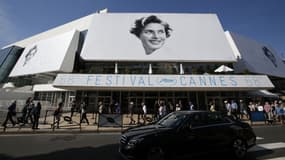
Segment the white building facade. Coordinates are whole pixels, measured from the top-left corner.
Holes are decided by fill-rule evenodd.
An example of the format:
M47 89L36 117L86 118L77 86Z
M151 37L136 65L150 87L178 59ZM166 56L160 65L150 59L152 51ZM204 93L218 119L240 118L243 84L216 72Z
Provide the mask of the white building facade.
M195 104L197 109L208 109L209 102L215 102L218 110L223 110L223 100L236 100L249 98L248 91L270 90L275 88L270 76L281 78L285 77L284 70L279 69L285 66L281 59L279 60L273 49L264 45L241 45L246 39L238 39L238 35L224 31L217 16L213 14L173 14L151 13L108 13L100 14L96 13L55 28L7 46L5 48L16 46L22 48L22 53L10 73L7 82L13 82L16 86L33 85L34 99L48 102L52 105L56 105L59 101L64 101L67 107L74 99L78 103L85 101L88 105L88 111L96 111L98 102L102 101L106 107L115 102L120 103L123 113L127 111L128 105L131 100L138 108L143 101L148 107L150 112L155 112L155 104L161 100L169 106L179 104L186 109L189 101ZM163 40L163 45L150 54L146 52L145 45L142 39L129 32L140 23L143 27L147 24L147 20L151 21L149 17L158 19L168 26L170 35ZM252 65L244 65L249 62L265 64L279 71L270 72L270 68L264 69L259 67L251 68ZM218 73L214 71L221 65L225 65L234 69L234 71ZM161 39L151 39L153 43L161 42ZM255 53L254 59L244 56ZM261 48L262 54L256 49ZM251 62L255 59L259 61Z

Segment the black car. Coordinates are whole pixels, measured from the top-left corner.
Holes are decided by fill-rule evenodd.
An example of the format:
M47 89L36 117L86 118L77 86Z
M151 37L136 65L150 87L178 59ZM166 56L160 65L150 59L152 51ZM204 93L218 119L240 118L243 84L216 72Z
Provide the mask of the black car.
M157 160L162 159L177 159L182 158L182 159L206 153L218 152L222 152L226 151L235 157L239 159L245 158L248 149L256 144L256 136L249 124L240 121L228 116L225 116L219 112L197 111L177 111L169 114L160 120L152 124L130 128L124 131L121 137L119 151L124 158L129 159L139 159L148 160L153 159Z

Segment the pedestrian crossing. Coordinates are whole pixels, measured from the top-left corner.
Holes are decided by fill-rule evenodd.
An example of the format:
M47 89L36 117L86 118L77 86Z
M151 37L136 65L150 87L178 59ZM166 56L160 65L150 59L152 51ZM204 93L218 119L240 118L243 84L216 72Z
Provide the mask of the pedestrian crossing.
M285 157L279 157L275 158L265 159L266 160L285 160Z
M259 144L250 149L249 152L253 152L265 150L269 150L280 149L285 148L285 143L281 142L276 142L278 143L273 143Z
M256 140L261 140L265 138L262 137L256 137Z
M256 143L258 144L248 150L249 153L252 153L262 151L274 150L281 149L285 149L285 143L283 142L275 142L271 143L267 143L261 144ZM280 156L282 157L278 156L280 157L268 158L261 159L263 158L260 159L264 160L285 160L285 156ZM263 140L265 138L261 137L256 137L257 141L259 140Z

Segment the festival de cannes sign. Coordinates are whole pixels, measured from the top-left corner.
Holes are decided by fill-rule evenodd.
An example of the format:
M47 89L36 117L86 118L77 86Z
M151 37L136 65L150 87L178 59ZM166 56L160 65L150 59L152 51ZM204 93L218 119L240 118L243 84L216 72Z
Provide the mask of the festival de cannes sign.
M191 88L196 89L246 89L253 89L260 88L265 89L274 87L268 77L264 75L135 75L113 74L58 74L53 84L54 87L65 88L97 89L136 89L134 88L143 89L153 89L158 88L163 89L180 88L187 89Z
M170 14L148 13L109 13L105 14L95 14L92 22L88 30L85 42L82 49L81 58L87 61L159 61L192 62L232 62L236 61L232 50L227 40L221 25L216 14Z

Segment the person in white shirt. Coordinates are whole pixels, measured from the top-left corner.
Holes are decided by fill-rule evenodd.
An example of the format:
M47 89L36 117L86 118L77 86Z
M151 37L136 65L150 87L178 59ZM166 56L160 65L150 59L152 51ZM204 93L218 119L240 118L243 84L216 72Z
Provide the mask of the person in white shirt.
M257 106L257 110L261 112L264 111L264 107L262 106L260 102L258 102Z
M144 102L142 102L141 106L142 104L143 117L142 116L143 120L143 124L147 123L146 122L147 114L147 108Z

